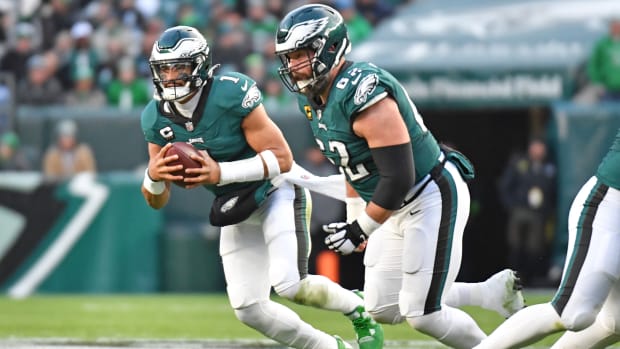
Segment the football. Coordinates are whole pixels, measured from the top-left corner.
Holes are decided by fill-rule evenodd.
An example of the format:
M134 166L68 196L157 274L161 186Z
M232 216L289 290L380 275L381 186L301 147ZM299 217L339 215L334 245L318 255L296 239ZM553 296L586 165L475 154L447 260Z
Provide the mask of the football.
M174 175L180 175L185 177L189 176L185 172L185 168L197 168L201 167L201 164L190 157L190 154L194 154L200 156L198 151L195 147L188 143L182 142L174 142L168 150L165 155L166 157L174 155L178 155L178 159L170 162L169 165L174 166L179 164L183 165L183 169L178 171L173 172ZM182 187L186 186L184 181L180 180L172 182Z

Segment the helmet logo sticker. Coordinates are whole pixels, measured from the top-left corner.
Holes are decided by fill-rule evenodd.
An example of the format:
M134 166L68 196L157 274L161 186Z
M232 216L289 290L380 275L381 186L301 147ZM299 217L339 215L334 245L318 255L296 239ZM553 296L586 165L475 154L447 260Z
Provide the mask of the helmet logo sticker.
M373 93L378 83L378 76L374 73L366 76L362 79L357 87L354 98L354 102L356 105L360 105L366 102L369 95Z
M242 107L245 108L249 108L255 105L255 103L259 101L261 96L261 92L260 91L256 85L252 85L249 89L244 98L242 102Z
M323 31L326 26L328 22L328 17L322 17L324 18L315 19L302 22L295 25L291 28L287 36L286 42L293 42L296 47L305 43L308 39L313 37L317 34Z

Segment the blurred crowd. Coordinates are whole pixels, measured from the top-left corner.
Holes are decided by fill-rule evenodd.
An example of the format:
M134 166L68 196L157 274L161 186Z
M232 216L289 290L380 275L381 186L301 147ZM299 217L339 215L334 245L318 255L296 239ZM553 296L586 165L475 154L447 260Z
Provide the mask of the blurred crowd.
M276 107L291 102L291 96L283 91L278 77L273 38L278 22L289 9L310 1L253 0L27 0L18 5L12 1L0 0L0 70L9 74L14 80L16 104L37 106L59 104L67 106L83 105L96 107L111 106L127 109L145 105L153 95L148 59L154 41L167 26L188 25L198 28L208 39L212 48L214 63L222 64L220 69L244 72L255 79L263 90L267 107ZM373 28L405 1L389 0L335 0L322 2L340 9L348 23L353 44L363 41L371 32Z
M10 127L9 116L15 106L44 107L58 105L69 107L111 107L129 111L146 105L153 96L153 88L148 61L154 42L168 26L185 25L196 27L204 34L210 44L214 64L220 64L219 72L236 71L244 73L256 80L264 95L264 104L268 110L292 107L294 96L284 89L277 74L279 62L274 54L274 35L280 20L291 8L310 2L325 3L340 10L347 23L353 45L366 39L377 25L407 2L402 0L343 0L321 1L247 0L24 0L17 2L10 0L0 0L0 134L3 149L0 158L0 170L23 170L50 167L25 162L30 157L20 154L20 136ZM73 168L73 165L60 164L55 167L61 169ZM57 159L75 159L65 155Z

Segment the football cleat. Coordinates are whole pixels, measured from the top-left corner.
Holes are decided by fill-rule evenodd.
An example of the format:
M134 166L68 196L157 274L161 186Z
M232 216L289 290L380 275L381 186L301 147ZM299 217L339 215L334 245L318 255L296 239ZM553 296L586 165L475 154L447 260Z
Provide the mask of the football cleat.
M491 290L491 296L498 299L492 299L491 307L506 319L521 309L525 307L525 301L522 292L522 283L516 271L509 269L505 269L491 276L486 282L489 283Z
M384 334L382 326L375 321L368 313L363 306L358 306L353 312L346 314L352 321L356 335L356 339L359 347L359 349L379 349L383 348ZM355 289L354 293L363 299L363 293Z
M336 340L338 347L336 348L341 349L352 349L352 346L346 342L340 337L336 335L334 335L334 337Z

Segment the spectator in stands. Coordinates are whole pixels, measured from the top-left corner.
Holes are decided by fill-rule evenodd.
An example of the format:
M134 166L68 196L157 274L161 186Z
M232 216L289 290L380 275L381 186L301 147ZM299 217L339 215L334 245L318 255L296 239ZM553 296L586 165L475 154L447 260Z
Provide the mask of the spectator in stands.
M73 39L69 31L62 31L57 35L53 48L48 52L53 52L58 59L55 72L55 76L61 84L64 90L68 90L72 88L73 84L71 73L71 67L70 63L73 50Z
M102 107L107 104L106 95L95 85L95 74L93 70L86 66L74 71L74 84L73 89L66 94L65 99L65 104L72 106Z
M77 173L86 172L96 173L96 162L92 150L88 144L78 142L77 135L77 126L74 120L67 119L63 119L56 125L57 139L55 143L47 149L43 161L43 171L45 176L54 179L60 180L69 178Z
M382 20L390 16L394 13L394 6L386 0L356 0L356 6L359 13L369 21L373 27L377 26Z
M280 61L275 54L275 40L265 42L265 45L260 53L263 58L265 67L265 71L270 74L273 73L275 74L280 66Z
M128 110L140 106L144 106L150 101L152 94L150 86L145 80L137 78L134 63L130 57L125 57L118 62L117 72L117 76L112 80L107 89L107 100L109 105L117 107L123 110Z
M602 100L620 100L620 58L620 18L617 18L610 21L608 34L598 40L595 44L587 63L587 74L590 81L575 97L575 102L588 103L593 103Z
M265 61L262 55L258 53L252 53L245 57L244 61L243 70L246 74L256 81L258 86L262 89L264 87L264 83L266 79L267 74Z
M18 136L15 132L9 131L4 133L0 137L0 171L26 171L32 169L31 163L23 151L20 144L20 140Z
M218 55L218 61L226 63L221 66L222 71L242 71L243 66L243 62L246 56L250 54L252 46L251 41L244 29L242 25L243 20L238 13L228 10L223 15L216 30L216 40L214 50Z
M0 55L4 54L7 48L7 43L9 36L10 28L12 27L11 4L7 3L0 2Z
M98 69L97 82L98 86L105 89L114 77L119 60L126 55L130 55L134 56L138 54L140 46L134 44L141 41L141 35L136 35L135 31L125 27L121 24L119 18L106 6L100 6L101 9L110 12L104 17L98 17L96 23L100 24L95 28L91 38L92 48L95 50L99 65Z
M295 110L296 104L290 93L284 91L282 84L278 76L270 75L264 80L264 88L263 103L268 112L274 112L285 109L291 110Z
M151 54L153 45L160 34L164 29L164 23L162 19L154 17L147 22L147 27L141 38L139 51L137 53L134 60L137 74L140 78L144 79L150 83L152 77L150 67L148 63L148 60Z
M195 8L193 3L189 2L182 2L177 9L176 16L176 24L181 25L192 26L197 28L201 28L205 25L204 16Z
M526 283L533 283L535 278L545 274L547 269L541 265L548 253L548 243L547 228L553 217L556 204L556 168L554 164L548 161L546 155L547 150L545 142L537 137L530 141L526 155L520 154L513 156L500 179L499 186L500 198L508 213L507 239L509 251L509 266L520 271L522 277Z
M12 126L12 107L14 106L14 102L15 96L11 88L4 79L0 79L0 133L10 130Z
M51 0L47 2L42 2L41 6L38 11L38 20L41 28L42 40L42 49L47 50L52 48L59 33L63 31L69 31L75 20L76 13L71 6L71 0Z
M35 53L34 40L35 30L32 24L25 22L21 22L16 25L14 29L14 40L13 44L3 56L0 62L0 70L7 71L11 73L16 83L21 79L25 79L27 75L27 60Z
M84 72L92 72L94 79L99 70L99 65L100 59L97 54L96 50L92 47L91 39L93 32L93 28L89 21L80 21L73 25L70 32L73 39L73 49L71 52L69 59L69 68L73 84L78 76L83 76Z
M62 99L63 90L61 84L54 75L55 69L53 60L55 56L53 52L49 52L47 56L42 54L38 54L31 57L27 62L28 70L27 79L19 82L17 86L17 103L25 105L39 106L60 103Z
M146 20L144 16L138 9L135 5L135 0L118 0L118 10L122 25L128 29L140 32L144 30L146 24Z
M259 52L269 43L273 42L273 34L277 29L278 23L278 19L268 12L263 1L259 0L247 1L247 17L244 22L245 28L252 42L253 52Z
M95 81L96 86L105 92L111 82L118 74L118 69L119 63L124 57L129 55L126 49L127 45L121 37L117 36L113 36L105 43L107 44L106 51L105 60L100 60L99 68Z
M270 14L276 18L283 18L286 12L284 8L284 0L267 0L264 2L266 2L265 6L267 10ZM290 1L289 4L290 6Z
M351 42L354 47L359 43L366 39L371 33L373 29L371 23L363 16L358 12L355 6L355 1L351 0L336 0L334 3L335 7L341 14L347 26L349 35Z

